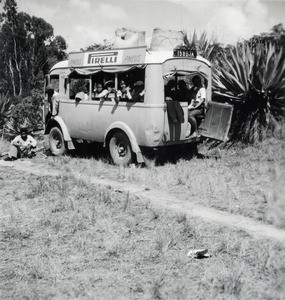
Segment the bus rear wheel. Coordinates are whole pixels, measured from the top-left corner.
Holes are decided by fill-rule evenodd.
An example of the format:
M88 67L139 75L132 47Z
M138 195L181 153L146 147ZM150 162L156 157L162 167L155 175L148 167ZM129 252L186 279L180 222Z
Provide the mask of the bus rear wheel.
M50 149L53 155L58 156L62 155L66 152L66 148L64 139L63 135L61 131L58 127L54 127L50 130L49 137L49 143Z
M132 151L130 142L128 138L125 133L121 132L115 132L111 137L109 143L109 149L111 157L115 165L126 166L133 162L133 157L134 155Z

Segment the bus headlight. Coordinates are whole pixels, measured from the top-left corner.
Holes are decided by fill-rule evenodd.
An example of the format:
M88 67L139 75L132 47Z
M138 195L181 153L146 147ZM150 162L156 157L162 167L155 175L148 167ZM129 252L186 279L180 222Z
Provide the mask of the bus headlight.
M191 132L191 126L189 122L187 122L186 130L185 133L185 137L188 138L190 136Z

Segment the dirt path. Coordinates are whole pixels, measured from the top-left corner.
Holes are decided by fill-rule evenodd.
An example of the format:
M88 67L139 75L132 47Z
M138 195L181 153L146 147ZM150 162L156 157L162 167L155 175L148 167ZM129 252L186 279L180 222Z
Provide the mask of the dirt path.
M214 209L191 204L190 202L179 199L173 195L156 190L121 181L116 181L104 178L90 177L74 172L72 175L92 184L107 187L120 192L127 193L149 202L152 205L150 206L174 211L178 213L183 213L190 217L198 217L208 222L215 222L220 224L220 225L242 229L256 237L271 239L281 243L285 246L285 230L278 229L271 225L266 225L246 217L232 214ZM20 171L39 176L55 176L62 175L62 172L45 169L45 165L35 164L31 161L25 160L27 161L8 162L0 161L0 170L8 167Z

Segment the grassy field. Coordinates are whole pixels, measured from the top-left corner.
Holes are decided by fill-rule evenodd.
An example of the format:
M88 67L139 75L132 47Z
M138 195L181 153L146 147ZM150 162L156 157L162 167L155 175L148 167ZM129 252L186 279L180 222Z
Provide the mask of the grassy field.
M145 186L152 189L167 191L192 203L215 208L237 214L247 216L265 223L271 223L278 227L285 227L285 192L284 188L285 168L285 145L284 134L279 138L270 138L253 146L246 146L237 145L227 149L220 146L210 149L208 144L199 146L199 151L208 157L204 159L187 159L187 155L177 156L174 163L165 162L164 164L157 165L154 159L147 159L147 168L138 168L133 165L128 168L120 168L109 163L106 158L99 155L90 156L93 149L89 147L89 154L78 156L49 157L45 159L40 154L34 161L51 169L59 169L67 173L79 172L89 176L96 176L108 179L121 180ZM96 148L93 153L97 152Z
M75 178L70 174L56 177L27 175L9 168L1 167L0 179L1 218L0 261L0 298L31 299L162 299L283 299L285 292L285 250L280 245L254 239L243 231L233 230L202 222L196 219L189 219L185 215L155 210L150 204L128 194L100 188ZM62 168L73 168L92 163L97 166L93 173L100 172L100 163L105 172L113 170L113 176L120 176L119 171L115 174L115 167L106 165L101 162L64 158L58 159L48 158L48 164L62 164ZM209 259L193 259L187 256L188 250L198 248L208 248L211 255ZM198 160L187 163L198 164ZM71 165L65 161L71 161ZM151 168L149 172L156 170Z
M87 181L76 179L73 174L117 180L126 184L132 183L146 187L154 191L162 190L196 204L250 217L265 223L271 223L278 227L285 227L285 142L283 133L280 137L270 138L253 146L236 146L229 148L217 147L210 149L208 144L200 145L199 151L208 156L204 159L189 159L190 155L176 153L171 162L157 163L155 159L147 158L147 167L141 168L132 165L128 168L120 168L109 163L106 156L89 146L89 152L58 157L46 157L38 153L32 161L43 170L42 176L28 175L12 169L1 167L0 172L1 225L0 248L0 298L33 299L200 299L283 299L285 292L285 249L281 245L260 239L256 240L244 231L231 229L192 218L151 207L149 203L128 194L92 185ZM206 247L212 256L207 259L194 259L187 256L188 250ZM0 152L4 154L9 148L9 143L0 139ZM58 170L64 175L56 177L45 175L44 171Z

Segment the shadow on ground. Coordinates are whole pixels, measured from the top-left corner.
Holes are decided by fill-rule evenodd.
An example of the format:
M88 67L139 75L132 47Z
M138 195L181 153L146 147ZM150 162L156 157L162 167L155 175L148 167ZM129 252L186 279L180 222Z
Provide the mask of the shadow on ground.
M152 148L142 147L141 148L142 153L147 162L154 162L158 166L162 166L165 164L176 164L180 159L189 160L196 158L201 159L210 158L198 152L196 144L188 145L177 145L173 146ZM76 158L91 158L104 160L108 163L112 164L112 160L109 153L108 149L103 147L103 143L96 143L94 142L90 143L85 141L81 143L76 142L74 143L76 150L69 151L67 155ZM46 155L51 155L51 152L46 152ZM146 163L142 166L147 165Z

